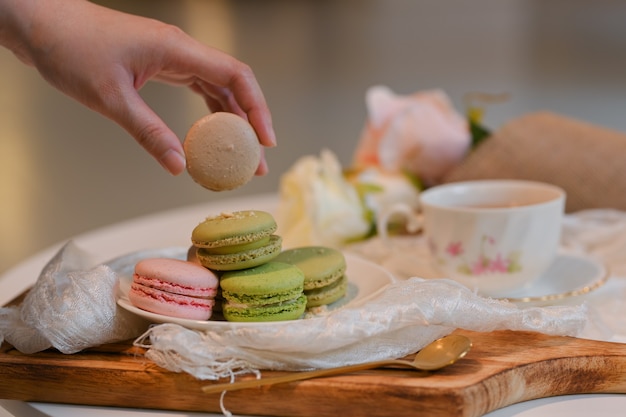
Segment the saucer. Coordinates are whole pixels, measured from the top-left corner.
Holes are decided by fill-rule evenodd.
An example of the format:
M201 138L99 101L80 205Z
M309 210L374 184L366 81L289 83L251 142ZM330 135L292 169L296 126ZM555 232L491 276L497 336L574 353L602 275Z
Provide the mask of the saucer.
M518 304L557 304L568 298L584 295L602 286L607 280L609 276L608 269L600 262L590 257L571 254L559 254L545 273L536 281L528 287L501 298Z

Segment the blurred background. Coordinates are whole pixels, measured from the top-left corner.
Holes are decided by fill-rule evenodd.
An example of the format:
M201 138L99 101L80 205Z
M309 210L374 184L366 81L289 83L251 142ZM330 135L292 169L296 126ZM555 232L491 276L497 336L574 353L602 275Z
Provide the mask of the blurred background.
M25 67L7 50L0 51L0 273L42 249L80 233L145 214L213 200L278 191L280 176L302 155L318 154L323 147L335 152L344 166L349 164L367 114L364 99L367 88L382 83L402 95L436 87L445 90L461 113L465 111L463 96L470 92L509 93L510 101L489 107L485 122L492 130L525 113L546 109L626 133L626 1L608 0L359 0L97 0L105 6L174 23L203 42L228 52L253 67L272 110L279 146L266 152L271 172L232 192L212 193L195 184L186 174L176 177L170 176L118 126L66 97L45 83L32 68ZM140 93L182 139L192 123L207 112L201 99L185 89L150 83Z

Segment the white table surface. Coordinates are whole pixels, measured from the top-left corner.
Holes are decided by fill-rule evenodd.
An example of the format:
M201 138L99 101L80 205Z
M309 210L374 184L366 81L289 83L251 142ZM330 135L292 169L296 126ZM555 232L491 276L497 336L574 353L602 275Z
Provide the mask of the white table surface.
M243 209L259 209L273 211L276 203L275 193L255 196L229 199L162 212L113 225L77 236L73 239L76 244L94 256L94 262L102 262L130 252L142 249L190 245L190 231L208 215L225 211L233 211ZM551 417L556 415L581 416L624 416L626 408L626 395L612 394L596 394L592 395L576 395L555 397L525 402L500 409L486 415L490 417ZM207 417L222 415L215 414L82 406L42 403L27 403L11 400L0 400L0 417L68 417L88 415L92 417L181 417L188 416ZM0 276L0 305L4 305L32 285L47 262L65 242L61 242L31 257Z

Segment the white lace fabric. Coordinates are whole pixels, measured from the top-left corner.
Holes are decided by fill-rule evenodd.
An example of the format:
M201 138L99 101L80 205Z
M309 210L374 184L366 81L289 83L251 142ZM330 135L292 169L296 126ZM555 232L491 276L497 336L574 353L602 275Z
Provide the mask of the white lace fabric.
M33 353L53 347L64 353L71 354L97 345L124 340L134 337L146 327L145 321L117 307L117 274L105 264L92 267L88 254L76 246L73 242L69 242L53 257L43 269L36 283L19 306L0 308L0 342L4 339L20 351L26 353Z

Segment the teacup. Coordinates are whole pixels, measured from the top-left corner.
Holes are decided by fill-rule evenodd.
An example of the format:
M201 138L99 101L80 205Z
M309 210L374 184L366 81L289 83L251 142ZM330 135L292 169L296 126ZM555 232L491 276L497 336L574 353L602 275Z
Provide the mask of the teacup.
M516 180L478 180L453 183L432 187L421 194L421 216L419 223L423 230L433 261L443 277L451 278L486 296L503 297L531 286L553 262L559 248L565 200L565 193L561 188L545 183ZM395 213L409 214L408 208L398 205L386 213L387 218ZM413 217L409 223L414 225L418 220Z

